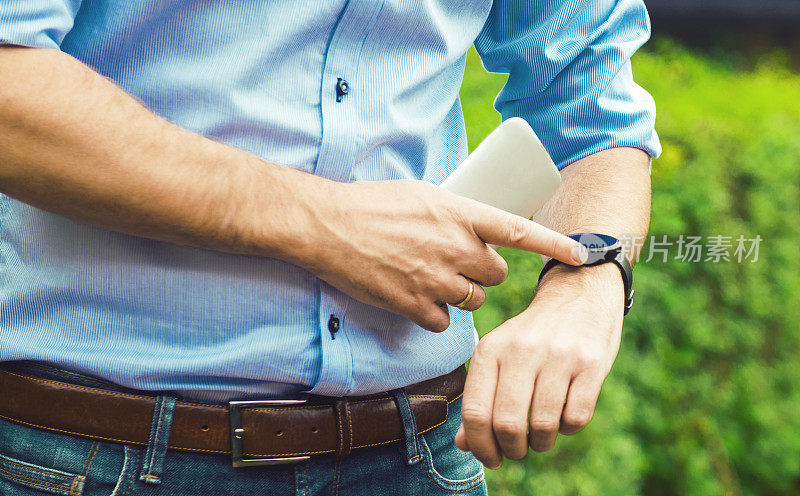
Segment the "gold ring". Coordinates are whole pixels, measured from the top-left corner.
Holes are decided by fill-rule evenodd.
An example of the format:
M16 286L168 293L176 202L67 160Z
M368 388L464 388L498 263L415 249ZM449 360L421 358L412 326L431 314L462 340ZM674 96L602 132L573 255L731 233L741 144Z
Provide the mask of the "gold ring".
M465 305L467 305L471 300L474 294L474 285L472 281L468 280L469 287L468 292L465 298L458 303L452 305L457 308L463 309Z

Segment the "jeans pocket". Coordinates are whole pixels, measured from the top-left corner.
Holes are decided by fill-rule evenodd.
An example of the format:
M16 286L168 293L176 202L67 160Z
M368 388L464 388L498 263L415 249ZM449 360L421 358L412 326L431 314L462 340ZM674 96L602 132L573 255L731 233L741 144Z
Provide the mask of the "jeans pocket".
M29 496L45 493L72 496L130 496L135 484L138 466L142 456L139 449L127 446L114 446L112 450L107 446L98 454L101 448L98 442L84 462L84 470L79 474L48 467L0 454L0 496ZM115 455L118 447L123 453L121 467L119 457Z
M445 435L436 437L423 434L419 438L428 478L440 489L449 493L464 493L475 490L475 494L486 494L483 465L470 453L464 452L456 447L451 437Z
M123 448L124 457L122 466L113 489L110 496L129 496L135 484L137 474L138 466L141 461L141 450L125 445ZM83 496L94 496L91 494L87 494ZM117 472L112 472L111 475L113 475Z
M140 449L125 445L93 440L34 428L0 418L0 496L29 496L47 494L75 496L132 496L141 457Z
M0 454L0 494L7 496L19 496L31 494L28 489L46 493L75 496L82 496L85 483L85 476L44 467ZM27 488L24 492L22 488Z

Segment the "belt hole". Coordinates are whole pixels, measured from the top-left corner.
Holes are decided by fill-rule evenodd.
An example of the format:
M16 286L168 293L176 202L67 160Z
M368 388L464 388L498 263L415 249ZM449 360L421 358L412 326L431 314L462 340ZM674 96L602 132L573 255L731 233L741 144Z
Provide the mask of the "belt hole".
M200 427L201 431L206 432L209 430L209 426L207 425L203 425Z
M318 430L317 426L313 426L311 429L312 433L316 433L315 434L319 431Z
M283 430L278 430L277 432L276 430L276 435L278 436L282 436L283 434Z

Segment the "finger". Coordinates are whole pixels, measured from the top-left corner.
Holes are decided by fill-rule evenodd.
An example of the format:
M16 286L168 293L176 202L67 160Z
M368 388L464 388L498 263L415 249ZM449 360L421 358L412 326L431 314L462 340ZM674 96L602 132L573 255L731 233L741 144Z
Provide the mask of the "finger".
M498 384L492 416L495 436L504 456L511 459L521 459L528 453L528 415L531 405L531 399L534 389L535 371L532 365L510 363L505 363L500 367Z
M517 248L538 253L558 260L571 265L581 265L588 257L588 253L585 247L576 241L568 237L525 218L482 204L482 208L474 209L475 215L472 219L473 230L486 243Z
M448 328L450 323L449 311L446 305L439 305L433 302L416 303L405 315L412 319L416 324L425 329L432 332L442 332Z
M457 261L456 266L460 273L484 286L495 286L501 284L505 279L508 273L508 266L505 259L487 245L476 240L478 245L474 251L474 255Z
M465 451L469 451L469 447L466 441L465 431L464 431L463 422L459 427L455 436L454 440L455 444L460 450Z
M475 457L488 467L497 469L503 461L492 430L492 411L498 376L498 365L494 357L482 356L476 352L471 359L465 384L461 412L466 444Z
M560 432L567 435L575 434L588 424L592 417L602 385L603 377L598 374L584 373L574 378L570 386L567 398L567 402L562 415Z
M539 375L536 381L530 418L530 427L529 442L532 449L539 452L549 450L554 444L558 433L562 411L570 382L569 374L544 369Z
M473 282L473 295L471 299L465 304L460 307L461 309L469 311L474 311L482 306L486 299L486 295L484 289L477 283Z
M463 301L469 294L471 283L472 287L472 295L466 303L458 307L464 310L471 311L477 310L485 301L486 297L485 292L481 286L477 283L469 280L461 275L454 277L452 282L447 285L448 294L442 295L442 300L453 306Z

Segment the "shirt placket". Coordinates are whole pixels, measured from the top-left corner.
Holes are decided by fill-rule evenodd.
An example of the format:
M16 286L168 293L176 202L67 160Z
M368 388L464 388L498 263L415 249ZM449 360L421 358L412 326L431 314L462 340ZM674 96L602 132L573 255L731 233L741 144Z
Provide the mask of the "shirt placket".
M362 1L350 0L345 7L333 33L326 53L321 85L322 140L314 173L335 181L347 182L351 180L353 163L357 154L358 127L356 106L358 101L359 88L356 74L363 44L381 8L383 1ZM319 281L319 301L318 318L322 352L321 370L316 384L310 392L323 395L340 396L347 394L352 384L353 366L353 349L348 331L346 312L348 297L323 281Z

